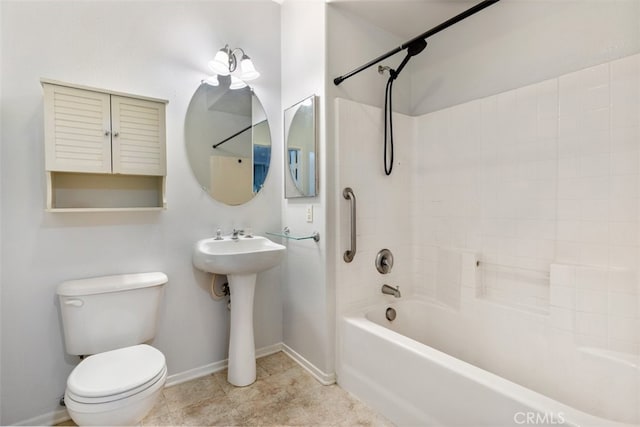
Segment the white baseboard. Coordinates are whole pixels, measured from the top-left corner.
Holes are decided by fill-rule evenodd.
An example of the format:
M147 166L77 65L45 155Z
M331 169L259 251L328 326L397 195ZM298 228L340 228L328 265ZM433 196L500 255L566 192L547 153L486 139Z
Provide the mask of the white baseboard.
M261 358L282 351L293 360L306 370L317 380L324 385L334 384L336 378L335 373L327 374L322 371L284 343L276 343L256 350L256 357ZM228 359L216 362L168 376L166 382L165 387L172 386L223 370L228 366ZM66 409L62 408L30 419L15 423L16 426L39 426L54 425L69 420L70 418Z
M322 371L294 350L282 342L282 351L290 357L297 363L306 370L317 380L324 385L330 385L336 383L336 377L335 373L326 373Z
M70 418L66 409L62 408L30 419L15 423L16 426L52 426L59 423L69 420Z
M209 364L178 373L167 376L165 387L168 387L176 385L201 377L223 370L228 366L228 359Z
M168 376L165 387L169 387L220 371L228 367L228 359L223 360L202 366ZM283 343L279 343L258 349L256 349L256 358L260 358L282 351L283 347Z
M283 351L284 344L280 342L280 343L275 344L265 347L256 350L256 358L261 358L278 352Z

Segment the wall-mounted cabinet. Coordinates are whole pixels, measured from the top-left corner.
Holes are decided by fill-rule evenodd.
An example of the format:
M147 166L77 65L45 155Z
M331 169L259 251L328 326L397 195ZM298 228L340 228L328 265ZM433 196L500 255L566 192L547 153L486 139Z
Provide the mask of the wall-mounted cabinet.
M45 166L47 177L47 210L56 211L117 210L148 210L165 208L166 150L165 110L166 100L157 99L113 92L42 79L44 94Z

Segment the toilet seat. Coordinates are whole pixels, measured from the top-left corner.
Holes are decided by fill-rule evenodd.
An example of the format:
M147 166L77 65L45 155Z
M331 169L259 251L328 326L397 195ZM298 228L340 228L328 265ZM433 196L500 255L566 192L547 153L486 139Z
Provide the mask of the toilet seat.
M76 402L87 404L97 404L110 402L123 399L143 392L162 380L163 384L166 377L166 364L164 356L159 350L145 344L141 344L97 354L84 359L73 371L67 381L67 397Z

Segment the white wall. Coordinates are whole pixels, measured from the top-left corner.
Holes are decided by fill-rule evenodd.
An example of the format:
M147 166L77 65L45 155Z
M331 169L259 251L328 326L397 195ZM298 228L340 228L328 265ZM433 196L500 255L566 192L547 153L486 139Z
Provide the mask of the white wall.
M329 3L326 8L328 25L327 38L327 59L328 79L327 84L331 99L338 97L356 101L369 105L383 107L385 97L385 87L389 74L380 75L377 70L377 65L369 68L335 86L333 82L334 78L343 75L400 45L406 41L371 24L346 10L340 9L340 3ZM411 107L410 100L411 69L415 66L412 60L394 83L393 106L395 111L408 114ZM379 65L386 65L396 69L404 57L404 51L383 61ZM334 106L329 105L330 111Z
M315 366L326 379L334 372L335 290L337 262L342 263L342 245L330 236L337 224L336 211L343 203L338 198L342 190L337 187L336 145L334 131L334 99L339 96L367 101L380 106L384 101L384 88L386 77L381 76L373 69L335 88L333 78L367 61L394 46L400 40L359 19L318 0L305 1L285 1L282 7L282 107L286 108L313 94L319 95L319 171L320 189L317 198L285 199L283 207L283 226L289 226L293 235L302 235L316 231L320 232L321 239L318 245L310 241L288 242L288 256L284 267L283 314L283 330L284 342ZM409 77L396 83L394 105L401 110L409 110ZM314 206L314 221L310 224L305 221L306 206ZM355 144L371 144L371 150L378 146L375 141L351 141ZM394 57L389 64L397 66L401 59ZM375 152L381 155L381 149Z
M2 303L3 265L2 246L0 243L0 308L2 307ZM2 147L3 143L2 128L2 119L3 117L2 110L0 110L0 177L2 177ZM2 325L2 317L0 314L0 386L2 383L2 341L1 337ZM2 199L1 186L0 188L0 242L3 242L3 229L4 227L2 219ZM3 69L3 35L1 30L0 33L0 70ZM0 420L2 420L3 405L0 398ZM0 80L0 99L2 99L3 88ZM0 24L2 21L2 7L0 7Z
M250 225L257 234L281 228L282 164L283 153L280 144L274 144L271 167L264 191L248 204L231 208L214 201L201 191L189 167L184 146L184 118L191 96L206 73L206 63L224 43L245 48L262 74L254 85L270 120L273 141L281 140L280 65L280 6L271 2L116 2L50 1L36 2L6 1L0 2L2 51L1 93L2 123L2 363L2 424L13 424L57 410L67 375L79 360L65 355L55 291L57 284L64 280L98 275L158 270L166 272L170 279L161 313L160 328L154 343L166 355L170 375L226 359L229 314L224 303L212 301L208 296L209 277L191 267L190 251L195 240L212 235L219 224L227 232L230 228ZM42 92L38 78L43 77L167 99L168 210L157 213L120 213L54 214L44 212L45 183L44 176ZM256 347L282 342L282 320L279 269L261 274L255 300Z
M316 367L321 378L331 380L334 370L333 348L334 344L333 286L327 275L327 247L328 243L326 215L328 194L328 162L325 126L325 32L325 2L318 1L287 1L282 4L282 72L282 107L287 108L313 94L318 95L318 126L319 196L311 198L284 199L282 224L289 227L293 236L309 235L315 231L320 232L320 242L316 243L312 240L286 242L288 249L284 271L283 302L283 342ZM313 223L306 223L306 206L313 206ZM284 189L284 177L282 183Z
M596 0L504 0L482 11L478 15L458 23L450 29L430 38L428 48L411 63L411 115L418 115L541 81L638 52L640 48L640 2L633 0L600 1Z

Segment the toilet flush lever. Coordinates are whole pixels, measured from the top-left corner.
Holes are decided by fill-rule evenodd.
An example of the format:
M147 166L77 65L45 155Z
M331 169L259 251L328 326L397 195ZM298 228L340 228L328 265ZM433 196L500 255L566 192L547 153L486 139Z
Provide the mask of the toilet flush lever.
M69 305L77 307L81 307L84 304L82 300L78 299L67 299L69 300L65 300L64 303L65 305Z

